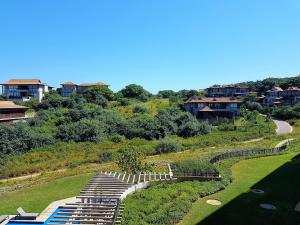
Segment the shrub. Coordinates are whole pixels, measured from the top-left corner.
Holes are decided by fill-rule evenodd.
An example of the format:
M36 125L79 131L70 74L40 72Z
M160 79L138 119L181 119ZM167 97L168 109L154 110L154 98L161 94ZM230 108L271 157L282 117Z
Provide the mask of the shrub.
M158 123L154 118L147 114L143 115L142 115L129 119L125 133L125 135L129 138L139 137L142 138L149 140L156 139L158 139L165 136L165 135L160 128L159 124Z
M164 91L159 91L157 95L159 98L169 98L174 96L177 94L172 90L162 90Z
M149 113L149 110L147 108L139 106L135 106L132 111L134 112L132 113Z
M44 134L40 134L33 131L27 124L23 123L18 123L18 124L11 126L0 126L0 155L3 154L8 154L21 152L25 152L31 149L31 148L40 147L50 144L54 143L53 138Z
M110 140L115 143L120 143L125 141L125 137L122 135L115 135L111 137Z
M155 150L156 154L158 154L174 152L180 151L182 148L182 146L176 142L172 140L162 140L156 145Z
M113 157L112 156L112 152L107 151L103 151L99 153L99 161L100 163L104 163L110 161L112 161Z
M76 142L88 141L97 142L101 141L105 136L104 131L103 124L96 120L93 120L83 119L77 122L68 124L64 124L58 127L58 130L55 137L63 141L70 141L72 140Z
M218 171L216 167L208 161L200 160L185 160L183 161L179 161L172 164L172 165L175 175L176 173L181 174L187 174L191 176L200 176L204 174L214 174L218 173Z
M218 126L218 130L223 131L235 131L237 128L238 127L233 124L225 123L224 123Z
M117 162L118 166L122 169L122 171L133 174L135 174L139 172L143 172L151 170L151 165L142 163L142 159L144 159L144 155L134 147L130 147L119 150L118 154L118 158Z
M257 102L253 102L247 101L246 104L245 103L247 109L261 111L262 109L262 108L261 104Z
M106 107L109 101L113 100L114 96L114 94L108 87L104 86L102 87L93 87L89 88L84 92L83 97L90 103L94 103L99 105L103 107Z
M119 102L121 106L127 106L131 104L131 103L130 99L126 98L122 98L117 101Z
M169 134L176 134L178 130L178 123L177 119L183 112L177 108L171 108L167 109L164 109L159 111L156 117L157 120L164 132L164 133Z
M211 126L206 122L199 123L196 119L194 119L182 125L179 128L178 132L179 136L180 136L185 138L199 135L208 134L210 131L211 133Z

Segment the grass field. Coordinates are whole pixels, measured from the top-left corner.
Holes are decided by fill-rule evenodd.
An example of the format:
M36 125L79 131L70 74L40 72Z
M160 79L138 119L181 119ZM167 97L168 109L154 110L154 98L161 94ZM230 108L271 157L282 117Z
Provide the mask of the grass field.
M62 178L28 188L23 189L20 191L16 191L3 194L0 194L0 214L16 214L16 209L21 206L27 211L34 212L40 212L46 208L51 202L62 199L70 197L77 196L80 191L86 184L90 178L91 178L92 174L82 174L84 175L79 175Z
M24 207L26 210L39 212L43 210L47 205L53 201L73 196L77 194L87 182L92 175L86 173L94 169L104 170L103 166L108 168L105 169L116 169L114 163L104 164L92 163L76 167L74 173L78 173L81 175L71 176L66 173L66 177L48 180L43 176L37 179L43 180L43 183L39 185L35 185L29 188L24 188L19 191L9 192L4 194L0 194L1 203L0 204L0 214L14 214L16 209L20 206ZM279 141L286 138L286 136L271 136L261 141L247 143L239 142L224 143L216 147L211 147L199 148L176 153L166 154L147 157L147 161L153 161L170 160L174 161L188 159L208 157L211 152L222 149L235 148L248 148L271 147L275 146ZM236 191L232 190L231 199L229 194L228 202L233 199L241 193L263 177L270 173L278 167L285 162L284 161L284 157L289 155L284 155L282 161L276 160L268 165L269 164L263 165L262 171L257 174L256 169L260 169L254 165L255 170L245 170L245 171L235 168L244 162L251 162L252 160L244 161L234 166L234 176L246 174L249 179L246 184L242 183L236 187ZM184 219L183 224L195 224L199 222L201 218L204 218L214 212L215 208L201 210L200 214L197 208L198 201L194 206L190 214ZM81 153L89 157L90 157L91 150L87 147L88 151ZM156 170L160 171L166 169L157 165ZM241 181L236 180L229 188ZM200 204L200 206L205 208L207 204ZM190 216L193 220L188 220ZM258 163L262 165L266 163ZM266 160L273 158L269 157ZM288 157L285 160L288 161ZM7 183L2 185L7 185Z
M288 154L248 160L244 160L234 165L232 169L234 180L224 191L215 194L201 199L194 203L190 211L184 218L180 225L190 225L197 224L201 225L212 224L218 224L251 225L256 224L289 225L300 224L300 214L293 211L296 204L300 199L300 180L298 176L300 172L300 163L291 161L298 153L293 152ZM278 210L274 211L260 210L259 203L270 203L277 206ZM223 206L211 206L205 203L207 199L217 199L223 202ZM259 195L249 192L251 188L257 188L262 189L267 193Z

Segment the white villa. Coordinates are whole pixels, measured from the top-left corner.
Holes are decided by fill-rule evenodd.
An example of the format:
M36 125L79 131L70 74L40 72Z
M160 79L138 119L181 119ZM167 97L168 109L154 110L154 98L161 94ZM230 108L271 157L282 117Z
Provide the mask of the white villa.
M2 84L2 94L6 96L11 100L18 101L27 101L31 99L31 98L35 98L39 100L40 103L42 99L43 98L45 93L47 93L52 90L53 87L52 87L45 83L43 83L38 79L12 79L8 81L0 84L1 86Z

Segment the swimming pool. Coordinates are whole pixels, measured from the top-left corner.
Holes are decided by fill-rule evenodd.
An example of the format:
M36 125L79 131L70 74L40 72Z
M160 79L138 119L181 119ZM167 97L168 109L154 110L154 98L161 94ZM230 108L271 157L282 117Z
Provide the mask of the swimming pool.
M59 222L59 220L63 220L63 218L58 219L54 217L58 216L62 217L64 216L68 216L72 215L72 210L68 209L70 210L66 212L63 208L57 208L53 213L45 222L34 222L30 221L26 222L27 221L17 222L13 222L13 221L8 223L8 225L48 225L46 224L52 225L61 224L65 224L65 222ZM75 220L72 224L77 224ZM54 218L55 220L55 222L51 222Z

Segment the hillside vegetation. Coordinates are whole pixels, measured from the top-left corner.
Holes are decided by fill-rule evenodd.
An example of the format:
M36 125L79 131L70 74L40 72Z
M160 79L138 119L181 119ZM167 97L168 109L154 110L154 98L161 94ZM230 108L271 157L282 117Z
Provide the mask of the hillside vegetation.
M114 160L119 151L130 145L138 148L146 155L213 146L242 141L269 135L274 133L274 125L271 121L260 116L254 112L243 111L242 117L234 122L222 119L211 125L206 121L199 121L191 113L182 111L179 104L196 92L190 91L181 91L177 93L160 92L158 96L153 96L139 85L129 85L118 93L114 93L107 88L91 88L82 95L74 95L70 97L62 97L54 92L47 95L41 104L34 101L24 103L36 112L36 116L25 123L20 123L13 126L0 126L0 178L4 178L50 170L55 170L65 168L74 168L84 164L101 163ZM165 144L163 152L159 151L157 146ZM179 146L172 150L171 142L175 142Z

